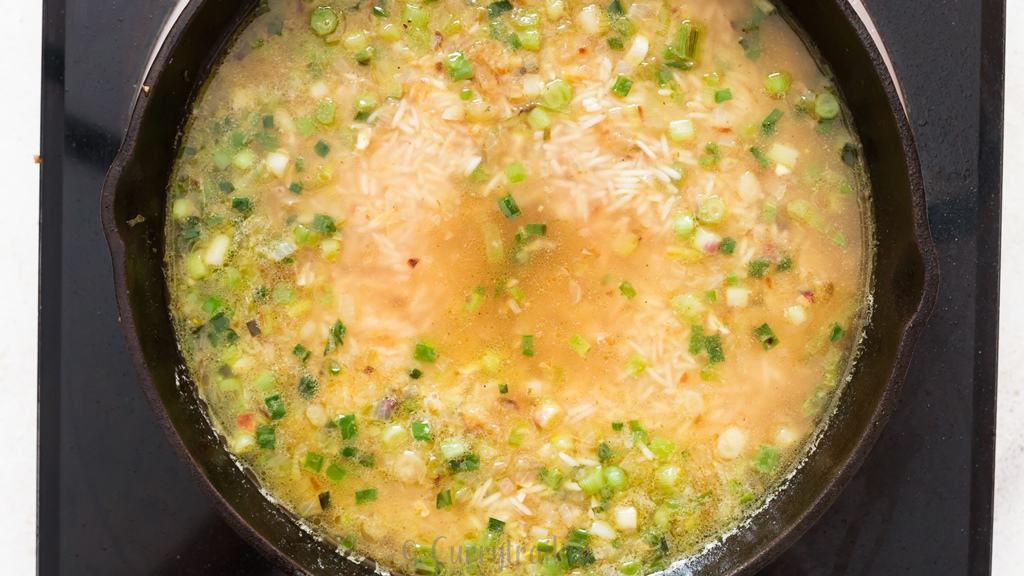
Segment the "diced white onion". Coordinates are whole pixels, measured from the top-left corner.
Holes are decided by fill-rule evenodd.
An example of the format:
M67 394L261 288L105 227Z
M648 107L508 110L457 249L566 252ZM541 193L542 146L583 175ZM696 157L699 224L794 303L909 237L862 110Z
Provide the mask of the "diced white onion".
M620 74L627 74L633 71L633 69L641 63L646 56L649 49L649 41L644 35L637 35L634 38L629 49L616 66L616 72Z
M694 139L695 135L695 129L692 120L688 119L680 119L669 122L669 136L674 141L690 141Z
M534 421L539 428L546 429L554 426L562 412L561 407L553 401L546 401L537 408L534 414Z
M746 446L747 440L747 436L745 432L735 427L729 427L720 434L717 443L717 452L723 459L732 460L740 456Z
M721 243L721 238L719 235L699 226L694 234L693 241L694 247L700 250L711 253L717 251L719 246Z
M763 197L763 189L758 177L751 172L747 171L740 177L738 189L739 195L744 201L751 202L758 200Z
M770 160L791 170L795 167L800 153L794 148L783 144L774 143L768 151L767 156Z
M621 530L629 532L634 532L637 528L637 521L638 517L636 508L632 506L617 506L614 510L615 525Z
M614 540L617 535L616 531L606 522L599 520L595 520L590 527L590 533L605 540Z
M541 94L543 87L543 82L539 74L526 74L523 78L523 94L527 97L536 97Z
M290 160L288 153L278 151L271 153L267 156L266 163L268 168L272 174L279 178L284 176Z
M806 321L807 317L806 311L804 307L799 305L794 305L786 308L784 311L785 318L794 325L801 325Z
M601 10L597 5L591 4L583 8L578 15L577 22L583 32L590 34L598 34L601 30Z
M207 248L203 258L204 262L208 265L218 267L223 265L225 261L228 249L230 245L230 239L227 235L221 234L214 237Z
M749 302L750 289L735 287L730 287L726 289L726 303L728 307L738 308L747 306Z

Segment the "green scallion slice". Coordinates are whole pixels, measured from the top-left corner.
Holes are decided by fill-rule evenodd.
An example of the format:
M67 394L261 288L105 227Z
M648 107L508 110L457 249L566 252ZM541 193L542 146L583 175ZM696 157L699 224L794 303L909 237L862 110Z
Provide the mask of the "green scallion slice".
M498 200L498 207L506 219L513 219L517 217L521 214L520 208L511 194L508 194Z
M423 341L417 341L414 350L414 359L421 362L428 363L432 363L436 361L438 356L437 350L429 344Z
M754 334L757 339L762 345L765 350L769 350L778 345L779 341L770 326L766 323L754 328Z
M451 80L456 81L467 80L473 77L474 72L471 64L463 52L454 52L447 55L445 59L445 66Z
M356 437L358 430L356 418L356 414L348 414L340 416L337 420L337 426L341 434L342 439L348 440Z
M265 398L264 402L271 420L278 420L283 418L287 413L285 403L279 394L273 395Z
M313 11L311 15L310 24L311 29L319 36L326 36L332 33L337 29L338 23L338 17L332 8L328 6L320 6Z
M535 354L535 346L534 335L530 334L526 335L521 335L521 352L523 356L529 357L533 357Z
M777 129L777 124L784 114L782 110L775 108L768 114L762 122L761 126L763 134L767 135L771 135L775 133Z
M634 83L627 77L619 74L610 91L617 96L624 98L628 96Z
M378 490L375 488L368 488L366 489L355 491L355 503L359 505L375 501L378 499Z
M410 430L413 437L416 441L428 442L433 440L433 436L431 431L431 427L429 423L425 421L415 421L410 424Z
M436 508L441 509L451 507L453 503L452 497L451 490L445 490L438 493L436 497Z

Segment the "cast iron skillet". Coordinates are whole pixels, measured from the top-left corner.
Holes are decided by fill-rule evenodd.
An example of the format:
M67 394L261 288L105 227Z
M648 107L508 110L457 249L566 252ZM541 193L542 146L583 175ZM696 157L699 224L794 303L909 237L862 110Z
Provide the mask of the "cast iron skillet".
M872 322L866 327L860 358L815 451L782 491L739 531L689 564L669 569L673 576L750 574L786 548L819 517L864 458L891 413L908 366L913 345L934 302L938 273L933 244L928 231L922 180L912 133L883 60L858 17L845 0L787 0L777 3L835 73L835 81L851 111L874 194L873 211L876 241L871 288L874 302ZM219 59L238 27L245 22L258 0L192 0L169 33L144 82L124 142L108 174L102 194L103 221L112 256L121 321L142 382L161 424L230 523L269 557L291 572L368 576L375 564L368 559L356 564L337 554L333 545L319 540L299 527L288 513L262 495L253 479L234 464L204 415L202 404L180 356L169 313L163 258L166 193L182 128L202 82Z

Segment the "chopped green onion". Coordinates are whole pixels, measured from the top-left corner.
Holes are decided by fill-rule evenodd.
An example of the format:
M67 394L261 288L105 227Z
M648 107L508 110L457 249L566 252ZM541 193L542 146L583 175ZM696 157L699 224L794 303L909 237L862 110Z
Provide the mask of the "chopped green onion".
M721 158L720 148L716 143L710 142L705 145L704 151L705 153L700 157L698 162L701 167L707 169L713 168L717 165Z
M527 121L531 128L536 131L546 130L551 125L551 121L550 117L544 109L540 107L535 107L527 114Z
M327 342L325 346L324 354L327 354L334 349L343 345L344 343L344 339L347 329L345 325L340 320L336 320L329 330Z
M773 72L768 75L764 84L766 92L771 96L776 98L780 98L788 92L792 84L792 78L787 72Z
M303 462L303 467L313 472L318 473L321 471L323 465L324 459L323 455L315 452L307 452Z
M376 501L378 498L378 491L375 487L361 490L355 492L355 503L358 505Z
M611 459L613 455L612 447L606 442L602 442L598 447L597 452L598 458L600 462L605 462Z
M626 370L631 376L636 377L646 371L648 364L647 359L638 354L634 354L627 362L626 366Z
M301 194L304 188L303 184L299 182L292 182L288 188L291 193L296 194Z
M603 475L605 484L613 490L621 490L627 486L627 476L624 470L617 466L608 466L603 469Z
M699 354L704 348L704 337L703 328L698 325L693 325L691 328L689 348L688 349L689 353L693 355Z
M726 237L721 240L718 249L719 252L726 255L731 255L734 253L737 243L735 239L731 237Z
M436 508L441 509L451 507L453 503L451 491L450 489L439 492L436 497Z
M770 326L766 323L754 328L754 334L765 350L769 350L778 345L779 341Z
M507 166L505 170L506 176L510 183L520 183L526 179L526 170L523 164L518 161Z
M631 90L633 83L629 78L623 75L619 75L611 88L611 92L616 95L623 98L627 97Z
M778 465L780 458L779 452L775 447L768 445L761 445L758 449L753 465L758 472L765 474L771 473Z
M755 146L749 149L750 152L761 168L766 168L770 166L770 161L762 150Z
M279 393L265 398L264 402L271 420L278 420L284 417L287 412L285 404Z
M470 453L459 458L450 460L448 461L449 469L455 472L474 471L479 469L479 458L476 454Z
M624 426L622 422L617 421L611 423L611 426L614 431L620 431L622 430Z
M665 459L672 455L675 450L675 444L666 438L660 437L656 437L651 440L649 448L650 448L651 452L661 459Z
M782 110L775 108L768 114L762 122L761 126L763 134L767 135L771 135L776 132L778 121L782 118L784 114Z
M487 6L487 14L489 18L496 18L507 12L512 11L514 7L509 0L500 0L493 2Z
M411 434L415 440L426 442L432 441L433 437L430 424L425 421L415 421L410 424Z
M704 341L705 349L708 355L709 361L713 364L722 363L725 359L723 348L722 349L721 337L718 335L704 337Z
M830 326L829 333L829 338L830 342L836 342L842 338L844 334L844 330L838 323L834 323Z
M332 99L328 98L319 102L316 107L314 113L314 117L319 123L327 125L332 124L335 120L335 105Z
M316 214L313 219L312 224L312 228L317 232L325 235L334 234L337 230L336 224L333 218L324 214Z
M845 143L842 148L841 153L841 158L844 164L852 168L855 167L859 159L859 151L857 147L851 143Z
M356 437L358 430L356 418L356 414L348 414L340 416L337 420L337 426L341 434L342 439L348 440Z
M570 337L569 344L570 348L582 357L586 357L591 347L590 343L580 335L576 334Z
M602 466L595 466L588 469L585 469L577 479L577 483L581 489L585 494L592 495L599 493L605 485Z
M464 101L468 101L473 99L474 94L473 90L467 87L463 87L459 92L460 99Z
M513 219L517 217L521 214L521 211L513 196L511 194L507 194L498 200L498 207L506 219Z
M630 300L636 297L637 293L634 287L627 281L623 281L619 287L620 293L628 299Z
M681 22L674 37L664 51L664 62L668 66L685 70L690 70L696 66L700 43L701 31L699 24L689 20Z
M694 219L690 214L684 214L675 218L672 222L673 231L674 231L678 239L683 240L689 238L694 233L696 226Z
M326 510L330 507L331 499L331 495L330 491L325 491L318 494L318 501L320 505L321 510Z
M733 96L730 89L726 88L726 89L719 90L714 93L714 99L715 103L723 103L732 100Z
M572 100L573 92L571 87L568 83L561 79L555 79L547 84L544 88L542 94L542 101L544 106L552 110L561 111L567 109Z
M232 209L244 215L247 215L251 213L253 208L253 204L250 198L246 197L234 197L231 203Z
M422 377L423 373L419 368L415 368L411 370L408 374L411 379L416 380Z
M542 483L553 489L557 489L562 484L564 477L562 473L559 469L549 469L543 466L538 472L538 477L541 483Z
M709 224L719 223L725 215L726 209L724 201L718 195L713 195L699 200L698 205L698 212L697 217L702 223Z
M338 18L333 9L328 6L320 6L313 11L311 15L310 26L315 33L320 36L326 36L332 33L337 29L338 23Z
M607 44L611 50L623 50L624 48L623 40L619 37L614 36L607 39Z
M498 534L504 531L505 526L505 522L496 518L490 517L488 520L488 532Z
M445 59L445 65L450 78L454 81L466 80L472 78L474 73L471 64L463 52L454 52L449 54Z
M785 255L776 265L776 272L785 272L791 269L793 264L793 260L789 255Z
M423 341L417 341L414 350L414 359L421 362L428 363L432 363L437 360L438 354L435 348Z
M509 390L508 384L507 383L503 383L499 385L499 393L503 395L504 395L508 394Z
M521 340L521 352L523 356L529 357L533 357L535 354L534 339L534 335L530 334L526 335L522 335Z
M318 385L317 380L311 376L307 375L300 376L298 387L298 393L304 398L309 399L313 397L317 391Z
M815 113L820 119L829 120L836 118L840 111L839 103L835 96L827 92L825 92L818 95L815 100Z
M332 462L325 471L327 478L333 482L341 482L347 475L347 471L336 463Z
M771 264L767 259L759 258L751 261L748 265L748 276L752 278L764 278L771 266Z
M270 425L257 425L255 432L256 441L258 446L263 449L267 449L271 450L275 448L276 444L276 430L274 426Z

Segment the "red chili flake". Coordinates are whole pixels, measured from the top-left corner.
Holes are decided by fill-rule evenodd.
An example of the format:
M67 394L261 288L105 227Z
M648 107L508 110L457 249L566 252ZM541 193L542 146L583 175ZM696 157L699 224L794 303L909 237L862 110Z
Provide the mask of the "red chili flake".
M253 431L255 427L255 421L254 414L250 412L246 412L238 415L237 420L237 426L248 431Z
M815 301L815 296L813 291L809 290L805 290L800 293L802 297L806 299L808 302L813 304Z
M414 268L419 264L420 260L419 258L411 258L407 260L407 264L408 264L410 268Z
M363 370L364 374L368 375L373 374L375 370L374 367L367 365Z

